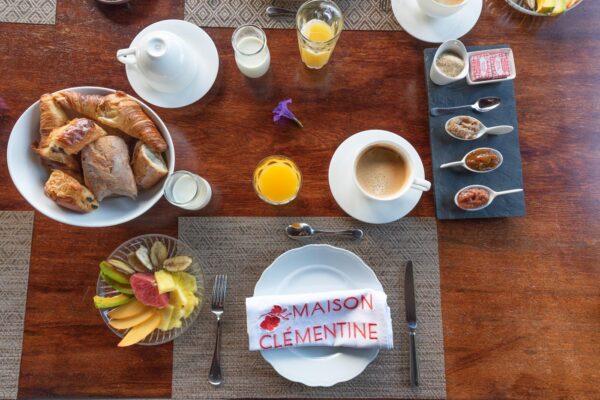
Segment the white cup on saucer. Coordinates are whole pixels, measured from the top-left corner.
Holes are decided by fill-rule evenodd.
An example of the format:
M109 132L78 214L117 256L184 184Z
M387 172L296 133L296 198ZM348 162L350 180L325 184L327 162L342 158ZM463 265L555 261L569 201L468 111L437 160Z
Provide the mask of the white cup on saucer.
M447 17L456 13L462 9L470 0L463 0L460 2L457 0L456 2L447 0L417 0L419 6L424 13L429 16L435 18L440 18Z
M424 179L417 177L415 172L416 166L408 150L396 141L386 140L376 140L361 146L354 159L352 171L355 185L364 196L378 202L390 202L400 199L411 189L422 191L428 191L431 187L431 183Z
M117 59L124 64L135 65L151 87L160 92L173 93L182 90L192 82L198 73L198 63L195 55L180 37L168 31L159 30L149 32L140 39L138 46L117 50Z

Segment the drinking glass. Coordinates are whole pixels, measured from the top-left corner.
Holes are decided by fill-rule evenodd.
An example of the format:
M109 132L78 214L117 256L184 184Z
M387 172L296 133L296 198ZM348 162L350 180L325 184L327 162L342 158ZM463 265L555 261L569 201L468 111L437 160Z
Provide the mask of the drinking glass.
M232 36L232 45L234 49L236 63L240 71L246 76L250 78L257 78L262 76L268 71L270 64L270 53L267 44L266 36L263 30L257 26L251 25L243 25L236 29Z
M206 206L209 202L212 196L212 190L209 183L201 177L188 171L181 170L175 172L167 178L165 185L164 194L167 200L172 204L178 207L189 210L198 210Z
M304 63L308 68L315 69L319 69L327 64L335 47L336 43L343 28L343 17L340 9L333 1L325 0L310 0L301 5L296 15L297 33L301 58Z
M254 172L253 179L254 190L261 199L267 203L273 205L281 205L286 204L294 200L297 196L302 184L302 175L297 165L290 159L284 156L275 155L267 157L259 162Z

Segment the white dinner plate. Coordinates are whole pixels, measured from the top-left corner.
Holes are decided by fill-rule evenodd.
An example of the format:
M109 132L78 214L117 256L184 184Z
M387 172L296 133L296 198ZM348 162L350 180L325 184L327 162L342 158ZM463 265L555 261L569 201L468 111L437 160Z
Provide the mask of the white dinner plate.
M416 0L392 0L392 9L395 17L404 30L412 36L423 41L433 43L441 43L447 40L460 38L469 32L476 24L480 16L482 8L482 0L472 0L459 11L452 15L444 18L432 18L423 13Z
M133 219L143 214L162 198L165 179L150 189L140 191L136 200L125 197L108 198L101 201L98 209L89 213L82 214L60 207L44 194L44 186L51 172L42 163L39 156L31 150L31 144L39 139L40 115L39 100L33 104L21 115L12 129L7 148L7 161L9 173L14 184L22 196L38 211L50 218L66 224L85 227L101 227L117 225ZM170 174L174 172L175 160L174 146L166 125L152 109L142 102L134 98L141 106L144 111L155 124L167 143L166 160ZM107 95L115 92L115 90L101 87L73 87L62 91L74 91L89 94Z
M399 199L385 202L373 200L365 196L356 185L353 176L354 160L362 148L370 143L382 140L392 141L405 148L408 152L415 168L415 176L424 179L425 177L423 164L417 152L409 142L400 136L391 132L382 130L369 130L354 134L348 138L338 147L331 160L329 170L329 183L331 191L337 204L348 214L358 220L369 223L378 224L393 222L405 216L415 207L421 198L422 192L411 188Z
M178 92L168 93L158 91L149 85L146 79L139 71L135 64L126 64L126 76L135 92L145 100L154 105L165 108L177 108L186 106L199 100L209 91L216 79L219 68L219 59L217 49L213 41L205 31L194 24L181 20L164 20L145 27L134 39L129 47L135 47L146 33L162 30L170 32L180 37L196 55L199 64L196 76L186 88Z
M255 287L254 296L305 293L366 288L383 291L383 287L372 270L355 254L346 250L323 244L313 244L290 250L281 255L264 271ZM283 378L310 386L331 386L354 378L363 372L370 362L374 360L379 352L378 348L359 349L353 348L309 347L260 351L263 356Z

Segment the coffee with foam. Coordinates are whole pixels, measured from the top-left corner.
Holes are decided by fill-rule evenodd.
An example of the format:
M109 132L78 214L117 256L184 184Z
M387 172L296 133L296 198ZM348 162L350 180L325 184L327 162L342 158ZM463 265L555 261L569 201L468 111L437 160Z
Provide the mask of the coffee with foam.
M409 179L411 175L411 168L409 163L402 154L390 147L383 145L374 145L362 152L356 164L356 178L358 183L366 193L377 198L384 199L392 197L401 191L410 183Z

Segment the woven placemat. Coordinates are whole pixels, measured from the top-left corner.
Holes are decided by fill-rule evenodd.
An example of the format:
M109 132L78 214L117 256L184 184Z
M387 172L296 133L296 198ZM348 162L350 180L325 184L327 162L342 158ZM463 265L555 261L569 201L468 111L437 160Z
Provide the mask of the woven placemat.
M245 24L253 24L265 28L274 28L295 29L295 17L279 17L273 18L266 15L266 7L271 6L296 9L306 0L185 0L185 20L204 27L238 27ZM390 0L383 0L386 9L381 8L382 0L335 0L341 9L344 16L344 29L349 30L395 31L402 29L396 20L392 12Z
M0 22L22 23L35 24L55 24L55 20L57 0L0 0Z
M34 212L8 212L0 211L0 399L13 399L17 398L19 372L21 356L25 307L26 303L30 255L34 216Z
M183 335L175 341L173 357L173 399L324 397L409 398L444 398L446 392L440 296L437 236L435 218L406 218L392 224L382 225L363 225L350 218L305 218L301 220L324 229L344 229L350 227L359 227L365 230L365 238L358 242L345 239L327 240L327 243L353 251L372 267L385 289L392 312L394 335L394 350L382 351L374 362L356 379L327 388L313 388L288 381L278 375L258 352L249 352L245 318L245 298L252 295L254 287L262 272L280 253L303 244L286 238L283 230L286 225L297 218L223 217L179 218L179 237L190 244L198 253L207 278L206 300L210 298L210 290L216 273L227 273L229 283L223 329L222 362L225 383L219 387L213 387L206 381L214 346L215 320L206 303L198 321ZM419 328L418 338L421 385L417 390L410 388L403 287L404 267L407 259L414 261ZM326 243L320 240L314 243Z

